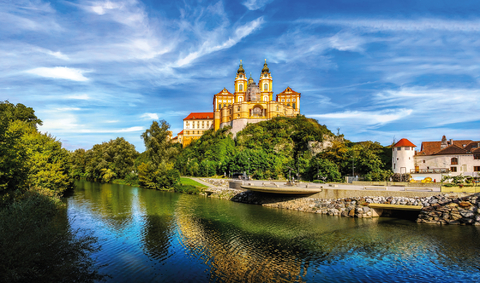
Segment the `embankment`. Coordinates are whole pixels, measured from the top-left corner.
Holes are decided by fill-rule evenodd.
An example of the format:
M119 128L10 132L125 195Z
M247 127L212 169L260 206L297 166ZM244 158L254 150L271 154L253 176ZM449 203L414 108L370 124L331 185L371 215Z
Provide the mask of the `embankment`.
M417 223L442 224L480 225L480 201L476 201L480 194L469 194L459 193L443 194L431 192L421 192L349 190L325 189L321 192L310 196L298 196L258 193L245 190L231 189L226 186L216 189L209 189L209 196L244 203L261 205L267 207L283 209L345 217L369 218L379 216L378 210L370 208L369 204L383 204L409 206L422 206L421 212L414 212ZM406 212L384 209L381 216L395 216Z

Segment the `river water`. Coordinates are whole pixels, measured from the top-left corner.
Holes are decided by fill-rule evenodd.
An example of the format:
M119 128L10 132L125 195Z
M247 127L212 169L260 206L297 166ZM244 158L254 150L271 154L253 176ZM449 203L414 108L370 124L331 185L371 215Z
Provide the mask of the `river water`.
M363 219L344 218L269 208L189 195L156 191L116 184L101 184L79 180L74 194L66 198L69 213L73 228L88 228L98 239L102 249L93 255L97 260L100 272L109 275L112 282L336 282L480 282L480 226L441 226L420 224L407 220L389 218Z

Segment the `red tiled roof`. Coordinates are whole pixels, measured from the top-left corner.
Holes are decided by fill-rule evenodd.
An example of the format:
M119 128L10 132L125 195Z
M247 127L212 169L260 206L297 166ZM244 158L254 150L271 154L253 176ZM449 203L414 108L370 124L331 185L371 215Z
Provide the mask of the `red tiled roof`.
M434 155L439 155L456 154L466 154L467 152L466 150L454 144L452 145L447 147L433 154Z
M191 120L196 119L194 120L203 119L214 119L214 115L213 112L192 112L185 118L182 120Z
M431 142L422 142L421 151L418 153L421 155L432 155L442 150L441 147L442 142L440 141L435 141ZM464 144L467 145L465 148L470 144L473 142L470 140L453 140L453 144L454 145L460 148L464 148L463 146ZM452 146L452 145L447 146L449 147Z
M415 145L408 140L408 139L403 138L397 142L393 147L416 147L416 145Z
M178 136L177 136L173 138L171 139L173 140L178 139Z
M183 130L177 134L177 136L182 135L183 135Z
M419 154L424 155L430 155L440 150L441 148L441 141L435 141L433 142L422 142L421 149L421 150L419 153Z
M302 94L294 91L289 87L287 87L284 91L278 94L277 93L277 97L279 95L300 95ZM288 92L290 93L287 93Z

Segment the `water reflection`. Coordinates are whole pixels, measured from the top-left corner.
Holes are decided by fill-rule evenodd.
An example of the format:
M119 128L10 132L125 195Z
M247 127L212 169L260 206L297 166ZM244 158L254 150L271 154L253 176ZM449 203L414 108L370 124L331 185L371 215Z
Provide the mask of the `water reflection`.
M69 213L80 220L73 224L83 227L92 227L103 241L103 249L98 255L102 263L110 264L101 271L112 274L112 281L119 282L165 281L174 282L196 281L259 282L283 281L308 282L358 282L385 281L408 282L414 281L433 282L441 280L446 282L479 281L480 266L476 256L480 253L479 230L476 226L431 226L398 219L361 219L341 218L268 208L194 196L148 190L124 186L84 182L83 186L68 201Z

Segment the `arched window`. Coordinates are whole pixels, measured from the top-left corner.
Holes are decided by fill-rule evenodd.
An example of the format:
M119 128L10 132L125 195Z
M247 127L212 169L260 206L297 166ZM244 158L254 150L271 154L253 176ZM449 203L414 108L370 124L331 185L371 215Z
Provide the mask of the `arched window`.
M243 98L241 97L239 97L238 100L240 102L242 102Z
M454 157L455 158L451 158L451 165L458 165L458 159Z
M264 96L263 101L267 102L265 101L267 101L267 96Z
M266 82L264 85L264 91L268 91L268 85Z
M296 107L295 103L292 103L292 107L295 109L296 108L295 105Z
M239 87L239 91L243 91L243 84L240 84Z

